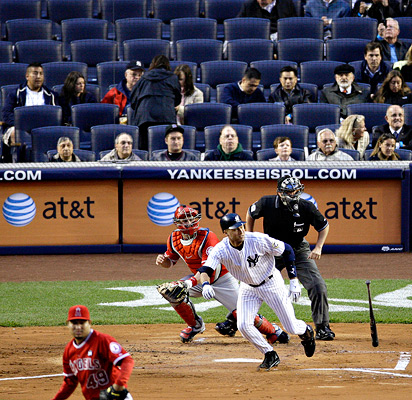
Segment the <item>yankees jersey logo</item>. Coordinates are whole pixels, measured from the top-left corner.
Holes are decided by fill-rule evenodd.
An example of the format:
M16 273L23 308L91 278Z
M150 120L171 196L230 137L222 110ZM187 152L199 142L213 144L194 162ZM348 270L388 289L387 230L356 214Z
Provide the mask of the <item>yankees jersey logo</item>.
M255 267L259 260L260 256L257 254L255 254L253 259L252 256L248 256L247 259L249 266L249 268L251 268Z

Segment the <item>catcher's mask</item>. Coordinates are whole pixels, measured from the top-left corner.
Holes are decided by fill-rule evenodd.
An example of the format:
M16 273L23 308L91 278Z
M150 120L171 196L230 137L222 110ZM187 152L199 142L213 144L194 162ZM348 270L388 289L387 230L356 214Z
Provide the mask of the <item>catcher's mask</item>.
M185 234L194 235L198 231L199 227L199 222L201 218L201 214L196 210L190 207L184 206L179 206L176 210L174 216L173 221L179 231Z
M299 217L298 209L298 205L300 197L304 189L304 184L303 186L298 178L294 178L290 176L286 176L278 180L277 191L279 196L283 204L292 212L294 216Z

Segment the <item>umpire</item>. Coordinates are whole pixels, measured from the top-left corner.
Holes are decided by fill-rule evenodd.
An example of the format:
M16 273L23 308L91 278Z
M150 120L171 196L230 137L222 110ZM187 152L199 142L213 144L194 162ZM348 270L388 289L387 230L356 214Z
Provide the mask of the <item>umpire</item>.
M334 339L335 335L329 327L329 315L326 284L321 275L314 260L320 260L323 246L329 231L329 225L327 220L319 211L313 203L300 198L305 186L298 179L287 175L278 180L277 195L264 196L250 206L246 218L246 231L253 231L255 220L263 217L263 227L265 233L274 238L290 244L295 252L297 273L298 278L308 292L311 303L312 317L316 327L316 340L322 340L329 341ZM318 233L318 239L312 252L308 243L305 238L312 224ZM281 258L276 258L276 267L281 271L285 266Z

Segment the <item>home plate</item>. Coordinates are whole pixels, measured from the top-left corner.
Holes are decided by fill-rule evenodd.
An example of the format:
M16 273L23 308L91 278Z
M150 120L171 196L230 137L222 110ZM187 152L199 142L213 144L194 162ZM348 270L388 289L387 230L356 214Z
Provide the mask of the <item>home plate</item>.
M218 359L214 360L214 362L231 363L257 363L262 361L260 359L256 359L238 358L228 358L226 359Z

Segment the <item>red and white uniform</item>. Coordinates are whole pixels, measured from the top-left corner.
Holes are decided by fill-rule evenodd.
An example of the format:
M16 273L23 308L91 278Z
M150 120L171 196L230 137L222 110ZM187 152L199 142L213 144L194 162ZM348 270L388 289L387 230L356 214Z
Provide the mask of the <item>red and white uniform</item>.
M83 394L86 400L99 400L99 395L101 390L107 388L115 383L122 386L125 386L131 374L134 362L129 353L123 349L121 345L111 336L92 329L87 337L82 343L78 344L73 340L68 343L64 351L63 358L63 366L65 378L63 383L59 391L52 400L67 399L74 391L78 383L80 383Z
M193 274L195 275L200 267L201 268L206 261L212 249L219 241L215 233L206 228L199 228L195 237L189 240L184 240L181 232L178 230L173 231L170 235L167 242L167 250L164 255L170 259L174 265L181 258L187 265ZM228 271L224 265L218 264L210 280L216 294L215 299L227 308L231 313L236 307L239 287L238 283ZM189 296L194 297L202 297L202 289L200 284L189 289ZM182 279L189 279L187 277Z

